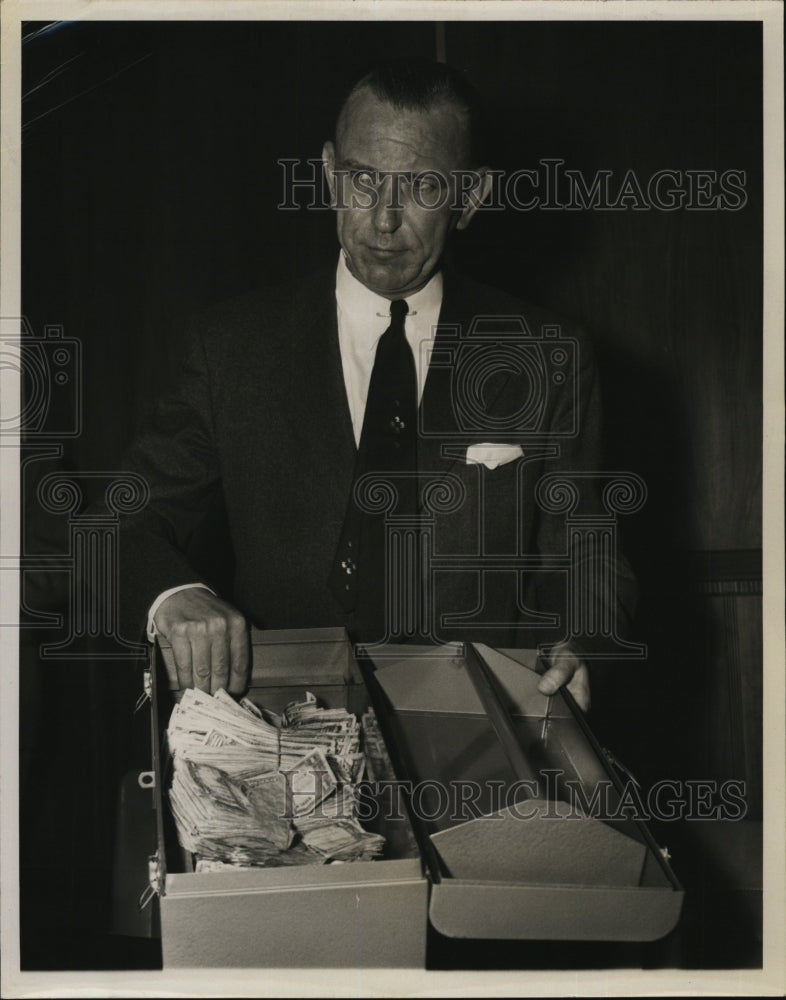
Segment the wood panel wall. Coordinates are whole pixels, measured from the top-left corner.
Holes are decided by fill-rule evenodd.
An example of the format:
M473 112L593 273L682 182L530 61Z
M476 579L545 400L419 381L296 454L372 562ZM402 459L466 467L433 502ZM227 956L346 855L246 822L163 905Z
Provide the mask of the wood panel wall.
M466 70L491 99L498 157L505 170L537 166L542 159L559 158L590 181L598 170L612 170L617 187L630 170L644 187L655 171L736 170L745 171L747 203L739 210L529 211L482 215L461 248L467 263L580 321L591 331L601 356L607 420L607 454L611 466L639 471L651 490L648 508L630 529L631 546L675 544L682 549L732 549L761 547L761 350L762 322L760 30L756 24L639 24L449 24L446 31L447 58Z
M761 552L744 551L704 553L696 568L702 602L705 606L706 640L709 655L705 666L707 701L704 717L705 726L703 752L708 776L721 780L731 777L745 781L749 819L761 819L763 802L762 769L762 693L763 669Z

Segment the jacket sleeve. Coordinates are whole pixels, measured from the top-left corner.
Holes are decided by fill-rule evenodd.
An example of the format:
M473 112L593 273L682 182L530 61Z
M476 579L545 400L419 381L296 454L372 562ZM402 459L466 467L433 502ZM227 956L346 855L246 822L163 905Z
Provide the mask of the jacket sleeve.
M604 488L620 477L604 468L601 441L601 397L598 373L591 341L579 333L576 345L575 387L566 382L551 415L552 443L559 446L559 454L545 460L535 499L538 512L537 549L542 557L570 555L571 571L536 572L535 591L539 610L560 612L559 637L568 636L579 653L590 658L602 658L615 650L614 636L622 639L629 634L637 597L636 580L620 549L619 525Z
M124 469L137 474L146 484L148 501L140 512L121 517L119 525L119 565L118 596L121 627L125 637L136 639L146 628L148 610L158 595L168 589L195 582L206 582L191 564L186 554L190 538L207 513L219 488L219 468L215 444L210 380L203 342L194 324L187 329L180 355L169 367L167 388L147 409L141 419L137 434L123 462Z

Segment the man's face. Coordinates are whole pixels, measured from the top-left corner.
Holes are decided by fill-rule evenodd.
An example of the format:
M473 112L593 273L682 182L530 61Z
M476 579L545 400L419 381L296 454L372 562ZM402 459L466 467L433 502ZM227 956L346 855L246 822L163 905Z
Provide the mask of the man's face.
M335 146L328 141L322 152L336 209L338 237L352 274L371 290L390 299L407 296L424 286L437 269L448 236L453 228L466 226L472 213L455 209L452 172L467 168L467 129L461 110L445 102L424 111L400 110L374 96L370 90L364 88L351 96L342 116ZM440 193L435 176L440 176L451 186ZM415 192L409 178L425 174Z

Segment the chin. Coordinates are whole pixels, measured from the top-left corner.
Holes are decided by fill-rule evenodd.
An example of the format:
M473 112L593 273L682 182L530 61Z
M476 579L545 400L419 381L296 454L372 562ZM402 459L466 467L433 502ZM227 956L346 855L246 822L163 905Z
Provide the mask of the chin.
M360 279L371 288L381 293L396 293L398 290L407 288L411 280L403 275L391 273L387 271L378 269L366 269Z
M407 267L402 266L403 261L398 261L398 266L394 263L386 264L370 258L361 252L355 259L348 255L349 268L356 278L369 288L378 294L391 296L408 294L412 286L416 285L418 278L417 268L413 268L411 261Z

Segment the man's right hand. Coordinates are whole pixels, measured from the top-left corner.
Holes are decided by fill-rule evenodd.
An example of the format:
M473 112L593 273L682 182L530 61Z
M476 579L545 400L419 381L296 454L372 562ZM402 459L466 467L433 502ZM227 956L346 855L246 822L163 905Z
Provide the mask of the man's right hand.
M181 689L192 687L211 693L223 688L234 694L242 693L246 685L250 654L250 643L247 623L242 615L230 605L203 588L189 588L175 593L165 599L156 611L154 618L155 630L171 644Z

